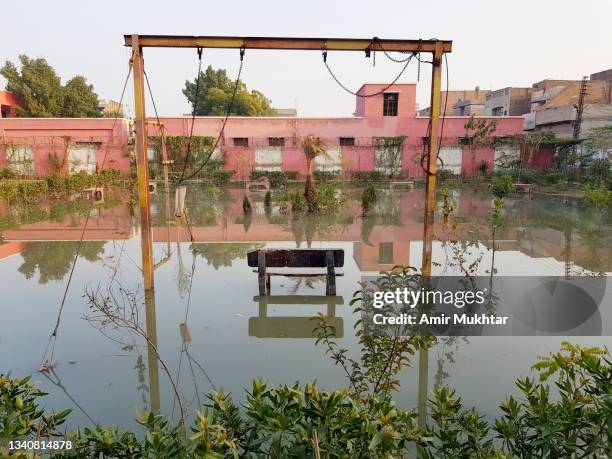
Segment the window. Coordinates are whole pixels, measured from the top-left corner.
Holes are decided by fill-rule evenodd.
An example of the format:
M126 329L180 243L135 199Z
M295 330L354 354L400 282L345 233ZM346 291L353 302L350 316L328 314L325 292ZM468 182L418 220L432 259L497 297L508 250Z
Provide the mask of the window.
M380 264L393 264L393 242L380 242L379 245L379 260L378 260Z
M269 137L269 146L282 147L285 145L285 138L283 137Z
M69 149L68 155L69 173L72 174L83 172L91 174L96 172L96 153L98 149L98 143L78 143Z
M234 137L233 140L233 145L237 147L248 147L249 143L247 138L238 137Z
M492 115L495 116L503 116L504 111L503 108L504 107L494 107L492 110Z
M398 103L399 93L383 93L383 116L398 116Z
M340 136L339 141L340 146L354 146L355 144L355 138L353 137L341 137Z

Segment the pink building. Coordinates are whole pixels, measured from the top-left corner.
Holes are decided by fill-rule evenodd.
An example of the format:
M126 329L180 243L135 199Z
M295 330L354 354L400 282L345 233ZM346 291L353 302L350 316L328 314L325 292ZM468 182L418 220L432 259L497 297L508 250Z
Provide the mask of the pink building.
M46 175L58 169L64 174L84 171L90 174L101 168L113 168L128 172L130 167L129 142L129 121L121 119L116 120L105 118L0 118L0 167L8 167L22 177L38 177Z
M235 171L234 179L246 179L252 170L297 171L303 175L307 169L299 140L300 136L314 135L327 141L329 157L317 159L317 168L347 175L354 171L378 170L408 177L418 178L424 175L420 160L427 151L428 118L416 116L416 84L397 84L374 97L357 97L355 116L334 118L292 117L229 117L215 156L224 160L226 170ZM133 151L129 120L120 120L116 123L111 119L0 119L0 167L10 165L23 175L43 176L53 169L50 156L56 155L65 172L94 171L102 167L110 167L129 172L129 152ZM501 156L519 156L518 147L500 143L484 148L473 148L462 145L467 117L445 117L440 152L441 166L455 174L472 175L485 162L491 171L495 166L495 159ZM193 135L217 137L222 129L223 117L196 117ZM167 117L161 119L166 135L187 136L191 133L191 117ZM523 133L523 121L521 117L489 117L497 121L496 138ZM362 95L375 94L387 86L380 84L365 84L358 92ZM546 167L550 158L550 152L535 158L538 167ZM158 128L152 122L148 128L148 136L159 135Z
M354 171L390 170L403 176L418 178L424 176L420 158L426 153L429 118L416 116L416 84L396 84L392 88L372 97L357 97L355 114L351 117L325 118L301 117L229 117L215 156L224 158L225 169L235 171L235 178L245 179L253 169L296 171L303 175L306 171L306 164L299 142L299 136L314 135L327 141L329 158L321 158L316 168L348 174ZM493 170L495 159L501 155L519 155L518 147L505 144L473 149L462 145L461 139L466 136L465 125L468 117L445 117L440 156L444 167L456 174L472 175L483 161ZM217 137L222 129L223 117L196 117L193 135ZM191 117L169 117L161 119L167 135L188 136L191 131ZM522 133L522 117L488 117L497 121L496 137L504 137ZM365 95L377 93L387 86L381 84L367 84L360 87L359 94ZM157 128L150 127L149 135L158 135ZM404 141L395 146L394 140L402 136Z

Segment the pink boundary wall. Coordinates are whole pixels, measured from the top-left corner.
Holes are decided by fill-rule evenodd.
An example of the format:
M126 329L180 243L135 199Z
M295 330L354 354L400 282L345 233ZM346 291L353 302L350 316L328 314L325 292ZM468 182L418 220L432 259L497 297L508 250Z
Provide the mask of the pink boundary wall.
M399 93L398 116L382 116L383 94L366 98L356 97L356 116L335 118L229 117L220 143L226 170L235 171L234 179L245 179L255 167L255 151L258 146L268 146L268 137L284 137L286 143L282 150L282 171L298 171L302 176L306 171L306 164L301 149L295 140L297 136L313 135L325 139L329 146L342 149L342 173L347 174L353 171L370 171L375 169L375 148L371 140L376 137L406 136L402 156L402 176L417 178L424 177L419 161L425 150L423 138L427 135L428 119L416 117L415 102L416 84L398 84L388 91ZM41 119L12 118L0 120L0 168L6 163L6 144L31 145L33 149L35 176L42 176L50 172L49 153L55 153L61 161L67 150L67 144L94 143L98 145L97 162L99 166L107 153L106 166L129 173L130 125L129 120L95 119ZM493 169L495 152L492 147L473 150L464 146L462 157L462 175L473 175L483 160ZM466 117L446 117L444 123L442 145L459 146L460 137L465 136ZM223 117L196 117L193 135L217 137L221 130ZM498 122L494 136L508 136L523 133L523 117L493 117ZM189 136L192 122L190 117L162 117L166 135ZM553 151L543 150L534 159L534 167L548 168ZM358 91L362 94L372 94L384 89L384 85L366 84ZM339 137L354 137L356 146L339 146ZM233 146L233 140L237 137L249 139L249 147ZM159 135L158 127L148 126L148 136Z
M40 177L51 173L52 169L49 159L49 155L55 155L61 164L71 145L87 144L96 146L96 163L98 167L111 168L117 169L125 173L129 173L130 167L128 144L129 121L121 119L116 120L105 118L7 118L0 120L0 167L4 167L6 163L6 150L8 145L23 146L30 146L32 150L35 176ZM63 173L67 173L68 165L65 160Z

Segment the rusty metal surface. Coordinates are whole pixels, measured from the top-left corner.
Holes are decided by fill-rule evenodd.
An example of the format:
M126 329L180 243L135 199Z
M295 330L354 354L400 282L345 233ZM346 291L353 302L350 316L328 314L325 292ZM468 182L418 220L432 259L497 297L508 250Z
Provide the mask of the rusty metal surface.
M258 267L258 253L263 250L265 254L265 261L266 267L273 268L279 268L283 267L294 268L323 268L327 266L326 259L326 251L332 251L334 256L334 267L343 267L344 263L344 249L261 249L251 251L247 253L248 266L253 267Z
M444 40L407 40L366 38L362 39L348 38L313 38L291 37L247 37L225 36L186 36L164 35L138 35L139 47L172 47L246 49L307 50L364 51L368 49L376 51L405 51L434 52L438 43L441 44L443 52L452 52L452 41ZM133 35L124 35L125 46L133 46Z
M153 267L152 232L151 224L149 178L147 151L147 136L145 122L144 70L144 62L138 42L135 36L132 55L134 88L135 118L136 157L141 233L142 269L145 290L150 290L154 288Z

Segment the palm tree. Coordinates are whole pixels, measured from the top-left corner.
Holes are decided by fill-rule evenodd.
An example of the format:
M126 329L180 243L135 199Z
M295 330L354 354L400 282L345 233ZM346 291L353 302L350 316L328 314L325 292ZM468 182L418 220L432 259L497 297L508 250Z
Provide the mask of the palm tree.
M315 158L319 156L328 156L326 143L321 139L312 135L308 135L300 140L306 160L307 167L307 171L304 195L307 205L308 212L317 212L319 208L316 197L316 192L313 177Z

